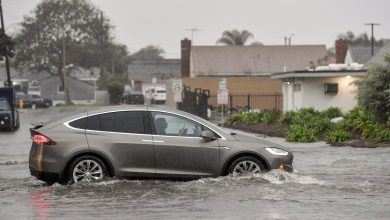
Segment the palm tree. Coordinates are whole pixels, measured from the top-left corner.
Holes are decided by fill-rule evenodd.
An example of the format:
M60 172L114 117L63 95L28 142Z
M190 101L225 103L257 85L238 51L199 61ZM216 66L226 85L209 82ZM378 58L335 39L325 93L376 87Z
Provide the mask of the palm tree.
M224 31L221 38L215 43L219 44L217 43L228 45L245 45L250 38L253 38L253 34L246 30L240 31L236 29L235 29L231 31Z

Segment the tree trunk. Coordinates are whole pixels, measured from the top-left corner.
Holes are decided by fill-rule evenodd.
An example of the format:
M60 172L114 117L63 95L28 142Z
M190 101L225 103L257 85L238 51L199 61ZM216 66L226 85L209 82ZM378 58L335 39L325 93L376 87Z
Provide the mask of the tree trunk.
M59 72L59 76L64 89L64 100L66 105L71 105L73 104L71 100L69 86L68 87L69 81L69 75L65 70L65 72L60 68L58 74Z

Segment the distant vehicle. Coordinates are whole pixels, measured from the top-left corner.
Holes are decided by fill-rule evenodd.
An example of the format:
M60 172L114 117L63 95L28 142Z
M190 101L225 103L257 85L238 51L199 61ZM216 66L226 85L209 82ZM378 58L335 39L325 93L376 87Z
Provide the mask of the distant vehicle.
M14 110L14 114L15 120L12 120L12 114L11 103L15 101L15 97L14 95L13 88L0 88L0 129L5 129L11 131L15 131L20 127L19 114L16 108ZM11 122L13 121L14 123Z
M39 107L46 108L52 106L52 100L48 99L45 99L38 95L33 94L33 95L22 93L24 92L17 92L15 96L16 96L16 103L19 108L21 107L20 104L20 100L23 100L23 108L30 108L35 109Z
M123 99L124 99L123 102L127 104L144 104L145 100L143 99L145 99L144 95L140 92L132 91L134 92L131 92L125 95Z
M145 91L146 95L146 96L151 99L151 102L155 104L165 104L167 98L166 93L166 92L165 88L151 88Z
M138 106L122 105L120 106L102 108L92 111L86 111L82 113L47 123L40 123L31 129L32 144L29 156L29 167L31 174L39 179L51 184L57 181L64 184L84 181L88 182L101 180L108 176L148 178L183 178L188 179L229 175L236 176L266 172L273 169L277 169L292 172L293 154L277 144L262 139L226 132L210 122L191 114L170 108L154 106Z

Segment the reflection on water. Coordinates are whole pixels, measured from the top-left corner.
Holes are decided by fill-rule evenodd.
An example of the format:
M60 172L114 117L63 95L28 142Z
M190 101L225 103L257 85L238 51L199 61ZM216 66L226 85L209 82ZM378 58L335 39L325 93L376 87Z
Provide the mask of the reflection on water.
M30 199L34 209L35 215L38 219L48 219L50 216L49 212L49 208L50 208L47 202L47 199L50 193L51 194L53 192L53 188L49 187L45 187L47 188L42 188L30 193Z

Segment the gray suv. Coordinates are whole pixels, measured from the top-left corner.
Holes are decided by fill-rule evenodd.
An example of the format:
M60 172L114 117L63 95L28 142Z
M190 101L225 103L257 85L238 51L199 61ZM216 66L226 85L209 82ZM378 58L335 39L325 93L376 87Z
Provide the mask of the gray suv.
M57 182L64 184L86 181L100 180L107 176L146 178L183 178L190 179L204 177L215 177L229 174L234 176L252 173L264 172L273 169L292 171L293 155L282 147L274 143L261 139L226 132L218 127L196 116L180 111L164 107L148 106L118 106L83 112L83 113L44 124L40 124L30 130L33 140L29 158L29 167L32 175L50 184Z

